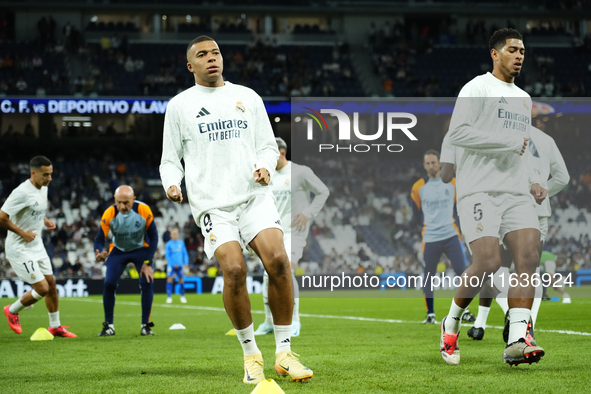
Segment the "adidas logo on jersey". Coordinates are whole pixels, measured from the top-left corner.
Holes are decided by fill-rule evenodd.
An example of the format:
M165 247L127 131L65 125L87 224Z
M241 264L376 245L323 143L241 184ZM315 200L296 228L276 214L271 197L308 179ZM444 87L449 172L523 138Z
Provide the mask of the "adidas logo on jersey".
M196 117L197 118L205 116L210 114L203 106Z
M503 97L501 97L501 100L500 98L499 103L506 104L508 104L507 100Z

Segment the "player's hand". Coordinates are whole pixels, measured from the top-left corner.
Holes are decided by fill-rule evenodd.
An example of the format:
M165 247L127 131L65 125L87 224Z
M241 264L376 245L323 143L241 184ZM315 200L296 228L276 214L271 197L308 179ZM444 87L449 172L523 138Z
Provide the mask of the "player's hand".
M264 168L261 168L256 170L253 174L255 183L258 183L263 186L267 186L269 184L270 180L270 174L268 170Z
M143 275L146 279L148 283L149 283L154 280L154 275L153 270L151 266L144 263L141 269L140 273L140 277Z
M54 230L56 227L55 223L49 219L48 218L44 218L44 224L46 227L48 231Z
M541 205L544 200L547 196L547 190L543 188L543 187L536 183L531 186L530 192L534 197L535 199L537 204Z
M294 218L292 222L292 227L296 229L296 231L304 231L306 227L308 220L308 218L304 215L301 213L299 213L294 216Z
M32 241L36 238L37 234L31 231L27 231L23 233L22 237L27 243Z
M524 137L524 141L523 145L521 149L520 156L524 154L527 148L527 143L528 145L529 138Z
M101 261L101 262L106 260L108 254L109 253L105 251L101 252L97 249L95 251L95 256L97 261Z
M173 185L168 188L167 193L167 198L172 201L180 204L183 200L182 194L180 190L176 185Z

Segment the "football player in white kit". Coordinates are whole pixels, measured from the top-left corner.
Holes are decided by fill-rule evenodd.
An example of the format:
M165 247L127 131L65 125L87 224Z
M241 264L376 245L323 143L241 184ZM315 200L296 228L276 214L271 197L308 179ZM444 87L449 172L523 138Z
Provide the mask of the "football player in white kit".
M21 310L44 298L48 311L50 324L48 330L53 336L70 337L76 337L76 335L68 331L66 326L61 325L58 307L59 300L51 262L42 241L41 234L44 225L49 230L55 229L56 225L45 216L48 205L48 186L52 179L53 168L50 160L44 156L36 156L31 160L30 165L31 176L12 191L0 210L0 225L9 231L6 240L6 256L17 276L24 282L29 284L33 289L25 293L21 298L10 305L6 305L3 309L11 329L18 334L23 333L18 314Z
M535 171L539 172L541 179L541 186L547 189L548 197L539 205L535 205L540 227L541 239L540 250L547 236L548 226L548 219L551 215L551 207L549 199L558 193L569 183L570 177L564 160L553 138L536 127L531 127L530 132L531 139L528 147L533 157L532 164ZM510 274L509 269L513 260L502 244L500 250L502 261L502 265L495 275L493 282L496 288L488 291L497 300L505 315L509 310L507 298L509 286L508 279ZM473 328L468 331L468 335L474 339L481 340L484 335L490 304L487 308L479 307L478 317ZM532 325L528 327L527 340L535 342L533 334L541 301L542 286L537 287L531 310L531 319ZM444 166L448 166L448 173L452 173L458 147L452 146L446 136L442 146L442 157L446 157ZM505 321L506 327L503 334L506 342L508 339L508 327L509 319ZM540 264L544 263L543 258Z
M502 240L512 254L519 279L517 285L509 289L510 327L508 344L503 354L503 360L511 365L538 362L544 355L544 349L527 341L526 334L534 293L531 279L539 263L540 229L532 198L539 204L546 198L547 191L540 185L541 177L533 171L531 154L527 146L531 124L532 101L528 94L513 83L519 74L525 57L525 49L521 34L513 29L500 29L495 32L488 43L493 63L493 72L476 77L462 88L452 116L447 137L451 144L461 148L457 164L458 209L462 231L473 253L474 263L463 273L469 279L458 286L448 315L441 323L440 352L446 364L457 365L460 361L460 353L457 343L460 327L460 316L480 289L486 276L495 273L500 266L499 240Z
M310 227L311 219L317 216L329 196L329 189L314 173L309 167L288 161L286 157L287 143L281 138L277 137L276 141L280 154L276 168L276 172L270 186L275 197L275 201L284 229L284 241L286 250L292 266L292 281L294 288L294 307L292 321L292 336L299 336L301 325L299 317L299 299L297 283L294 275L294 271L303 253ZM265 315L265 321L255 330L255 335L264 335L273 332L273 317L268 304L268 292L269 278L265 270L263 282L263 295ZM314 193L314 199L310 202L310 193Z
M223 60L219 46L210 36L200 36L190 42L187 48L187 68L194 75L195 85L172 98L168 104L164 121L163 148L160 170L163 186L170 201L182 203L180 184L184 175L190 208L205 238L204 250L211 259L214 255L220 264L224 279L223 302L244 352L244 383L256 384L265 379L262 355L255 342L249 295L246 286L247 269L242 252L244 245L250 246L261 259L269 276L269 304L275 323L276 356L275 369L279 375L290 376L295 382L312 378L313 372L299 362L297 355L291 351L291 340L293 301L290 262L285 250L280 219L268 185L279 154L269 119L261 97L251 89L225 81L222 76Z

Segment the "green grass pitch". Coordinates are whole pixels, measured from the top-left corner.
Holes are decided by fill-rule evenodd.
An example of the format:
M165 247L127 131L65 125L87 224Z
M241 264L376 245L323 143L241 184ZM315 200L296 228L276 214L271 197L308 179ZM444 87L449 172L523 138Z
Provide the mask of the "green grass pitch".
M543 302L536 329L538 343L546 349L546 355L539 364L510 367L502 362L503 342L499 328L488 327L483 341L474 341L467 337L468 326L464 326L460 335L461 365L454 367L446 366L439 353L439 325L422 325L425 312L422 298L301 298L302 334L293 340L292 350L301 355L301 361L314 370L314 379L304 383L293 383L290 379L278 377L273 369L275 344L273 334L256 338L265 360L265 377L275 379L286 393L383 393L398 392L421 393L501 392L572 393L588 392L591 383L589 350L591 345L591 299L576 297L576 289L572 289L573 303ZM165 304L165 295L159 294L155 298L152 314L155 337L140 337L140 295L118 296L115 312L116 336L98 339L103 319L102 299L96 296L84 299L61 299L61 321L80 337L74 339L56 338L52 341L34 342L28 339L37 328L48 326L47 311L42 303L20 313L24 333L18 336L10 330L3 316L0 325L0 393L250 393L255 387L243 384L242 352L236 337L224 335L232 328L219 295L188 295L189 304L181 305L176 296L172 305ZM255 327L263 320L261 295L252 295ZM500 327L503 321L501 309L494 302L487 323ZM446 314L451 300L439 297L435 302L438 320ZM168 330L173 323L182 323L186 330ZM553 330L571 330L580 334L561 333ZM450 292L437 292L438 296L452 296ZM477 312L477 302L472 302L471 311ZM1 306L8 304L11 300L4 299Z

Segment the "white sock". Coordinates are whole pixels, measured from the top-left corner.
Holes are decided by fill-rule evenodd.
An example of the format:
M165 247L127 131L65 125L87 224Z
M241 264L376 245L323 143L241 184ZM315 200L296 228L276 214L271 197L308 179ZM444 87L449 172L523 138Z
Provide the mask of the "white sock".
M292 322L298 322L300 321L299 312L299 298L294 298L294 306L292 318Z
M21 303L20 299L11 304L9 308L9 312L13 314L18 314L19 312L25 308L25 306Z
M290 339L292 331L292 325L274 325L274 332L276 343L276 354L286 350L290 350L291 346Z
M465 309L458 306L453 299L452 302L449 313L445 321L445 325L444 330L449 334L454 334L458 333L460 329L461 317Z
M526 308L510 308L509 311L510 327L509 332L508 345L522 338L526 337L527 326L531 316L531 310Z
M502 309L504 314L506 314L509 309L508 302L508 301L505 295L503 294L499 294L495 299L496 301Z
M48 313L49 317L49 324L51 328L57 328L61 326L59 314L59 311L52 313L50 312Z
M294 297L294 305L292 318L292 322L298 322L300 321L299 312L299 287L297 281L295 277L294 271L292 271L292 286Z
M254 335L253 324L249 325L249 326L241 330L235 329L238 339L242 346L245 357L246 356L261 353L256 344Z
M478 310L478 314L476 320L473 326L477 328L481 328L485 329L486 324L488 315L490 311L490 307L480 306L479 306Z
M262 290L264 306L265 318L265 322L269 324L273 324L273 317L268 302L268 296L269 278L267 273L265 271L263 279L263 286Z
M532 323L535 329L535 325L537 318L537 317L541 303L543 294L543 286L541 285L535 288L534 298L531 310L531 317ZM539 274L539 267L536 271L537 274Z

